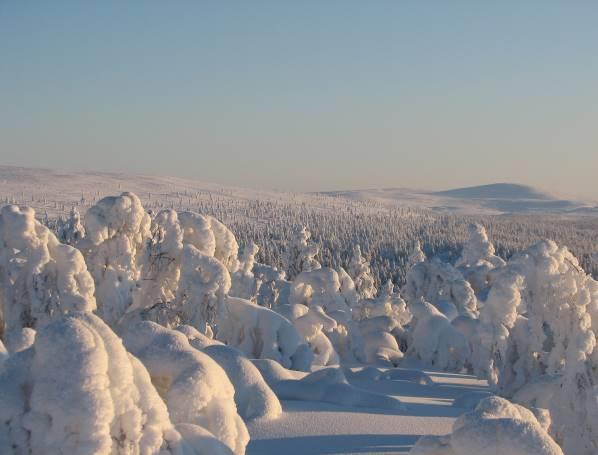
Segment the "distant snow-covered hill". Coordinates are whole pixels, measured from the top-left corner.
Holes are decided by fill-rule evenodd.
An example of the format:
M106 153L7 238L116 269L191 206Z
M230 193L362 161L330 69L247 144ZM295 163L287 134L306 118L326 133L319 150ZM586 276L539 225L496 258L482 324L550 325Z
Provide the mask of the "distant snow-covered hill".
M516 184L502 183L434 192L403 188L392 188L305 193L249 189L204 182L199 180L164 176L148 176L119 173L81 172L7 166L0 166L0 202L11 202L33 206L38 212L42 210L51 216L68 211L73 204L84 210L103 196L118 194L123 191L136 192L148 208L168 207L193 209L199 203L217 199L245 204L254 201L281 203L323 210L343 208L352 204L363 206L369 211L395 207L405 207L430 210L443 213L485 214L520 213L556 213L578 215L598 215L598 204L559 199L530 187Z
M594 215L598 215L598 204L560 199L525 185L505 183L492 184L433 192L400 188L394 188L359 190L339 191L323 193L332 196L363 201L374 201L387 204L396 205L415 206L443 212L491 214L510 213L560 213Z
M548 194L537 190L531 187L523 185L508 183L498 183L492 184L454 189L432 193L441 196L445 196L458 198L475 199L497 199L520 200L550 200L554 198Z

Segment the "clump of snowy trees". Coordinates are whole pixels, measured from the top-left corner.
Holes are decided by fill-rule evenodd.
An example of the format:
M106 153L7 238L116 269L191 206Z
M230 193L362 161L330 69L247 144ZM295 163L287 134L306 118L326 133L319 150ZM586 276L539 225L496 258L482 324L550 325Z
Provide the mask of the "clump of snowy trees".
M98 200L81 218L76 211L53 232L35 218L34 210L12 205L0 210L0 417L0 453L100 453L243 454L249 438L245 422L254 419L274 419L281 413L279 398L342 402L348 405L403 409L398 399L357 389L349 383L342 365L366 364L391 369L405 360L448 370L472 372L487 379L494 392L518 404L494 396L456 422L452 436L422 440L413 453L480 453L478 445L463 445L473 437L480 443L500 430L509 440L504 453L523 453L521 447L542 446L541 454L558 454L561 446L567 454L584 455L598 451L598 351L594 334L598 326L598 284L567 249L551 241L541 241L505 260L498 256L483 226L471 225L465 246L454 264L437 257L427 258L416 238L409 240L401 290L391 280L381 283L360 245L352 241L346 266L316 258L324 252L305 226L295 226L279 262L260 263L260 244L245 241L241 249L232 230L211 215L166 208L155 213L147 210L132 192Z

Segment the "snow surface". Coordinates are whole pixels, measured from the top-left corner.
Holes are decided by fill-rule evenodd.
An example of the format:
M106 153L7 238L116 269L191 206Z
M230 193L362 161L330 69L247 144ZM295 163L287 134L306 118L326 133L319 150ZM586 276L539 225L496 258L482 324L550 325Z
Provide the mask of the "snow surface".
M388 410L376 408L361 408L310 401L282 400L283 414L279 419L266 422L254 422L248 424L251 439L246 451L247 455L262 455L283 453L287 455L320 454L370 454L374 453L395 454L407 454L421 435L442 435L450 433L454 421L468 409L453 407L454 400L463 395L488 390L485 382L468 375L425 371L434 382L429 385L418 383L422 376L413 377L413 370L401 368L381 371L403 372L407 380L371 379L373 375L369 374L370 378L358 378L361 368L351 368L355 375L347 375L352 385L369 392L384 393L400 400L406 409Z

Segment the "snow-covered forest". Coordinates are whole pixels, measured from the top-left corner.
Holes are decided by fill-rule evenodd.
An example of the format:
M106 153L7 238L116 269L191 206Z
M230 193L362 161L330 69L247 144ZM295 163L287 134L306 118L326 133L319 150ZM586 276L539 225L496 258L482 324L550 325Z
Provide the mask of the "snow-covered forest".
M466 209L444 208L449 203L456 205L455 201L425 195L423 200L413 194L401 195L396 200L356 199L334 194L276 192L224 186L171 177L148 177L116 174L62 172L50 170L0 166L0 203L26 205L35 209L37 218L56 232L59 224L67 222L73 208L82 215L103 197L121 192L127 189L135 192L146 209L156 213L162 210L193 211L215 217L224 223L234 234L241 248L254 241L259 247L256 258L259 262L285 269L288 278L294 278L297 270L285 268L284 257L287 244L293 240L296 227L306 227L310 235L310 243L317 247L316 259L323 265L334 268L347 268L352 257L353 246L359 244L364 257L368 260L377 288L390 279L398 286L405 283L409 253L417 239L428 257L439 257L448 262L456 261L468 236L468 225L474 223L483 224L493 242L497 255L504 259L542 239L549 239L567 247L578 259L582 268L596 278L598 273L598 218L594 204L584 208L589 216L579 209L571 212L499 212L483 208L473 200L466 200Z
M250 434L272 431L277 422L293 416L289 402L368 410L395 417L433 414L408 398L408 390L439 394L438 378L479 378L478 387L460 387L443 411L451 427L427 433L425 428L399 450L421 455L548 454L588 455L598 452L598 353L595 336L598 325L598 283L592 276L591 252L596 251L595 219L579 217L576 221L548 216L463 216L356 203L339 210L332 198L314 196L320 207L272 201L242 201L210 197L210 202L182 192L177 201L146 203L132 192L101 198L84 197L65 214L57 207L52 216L23 205L5 205L0 212L0 351L0 452L8 454L88 453L109 454L242 454L252 452ZM59 206L58 202L32 197L34 203ZM268 453L290 449L282 442ZM393 390L405 390L402 400Z

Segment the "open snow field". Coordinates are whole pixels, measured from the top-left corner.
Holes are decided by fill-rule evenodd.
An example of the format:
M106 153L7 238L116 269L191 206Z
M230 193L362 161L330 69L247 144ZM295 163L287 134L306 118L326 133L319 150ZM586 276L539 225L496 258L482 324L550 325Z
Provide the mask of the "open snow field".
M317 402L282 400L283 414L277 420L251 423L248 427L251 437L247 450L247 455L283 454L287 455L326 454L407 454L421 435L442 435L450 433L454 420L467 410L452 405L456 398L475 392L487 392L487 382L468 375L423 370L433 380L433 384L420 384L415 380L391 380L349 379L352 384L362 389L395 396L405 404L406 409L401 411L387 411L378 409L352 408Z

